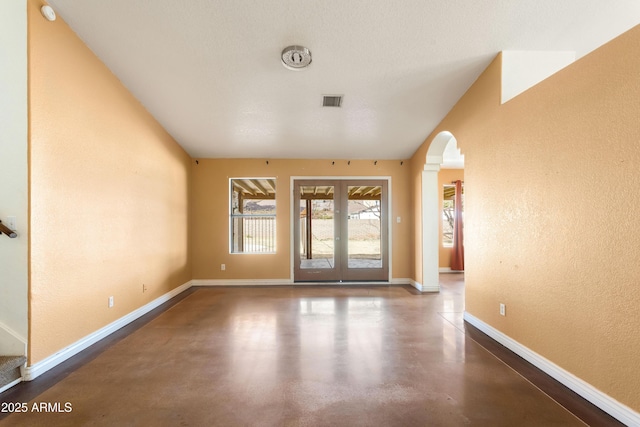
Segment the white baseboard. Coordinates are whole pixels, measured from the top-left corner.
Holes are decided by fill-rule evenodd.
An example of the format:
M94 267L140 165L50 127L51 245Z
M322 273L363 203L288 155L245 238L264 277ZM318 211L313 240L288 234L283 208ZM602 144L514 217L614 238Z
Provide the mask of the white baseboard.
M189 281L128 314L100 329L86 336L78 341L58 352L35 364L25 368L23 372L23 380L30 381L34 379L63 362L104 338L151 311L192 286L192 282Z
M436 293L440 291L440 287L438 286L426 286L418 282L411 279L407 279L409 280L409 284L418 290L422 292L428 293L429 292Z
M205 286L209 287L224 286L287 286L294 285L298 286L313 285L366 285L389 284L397 285L404 284L411 284L415 283L411 279L399 278L389 280L388 282L382 281L378 282L374 281L362 281L334 282L294 282L290 279L196 279L192 280L192 286Z
M394 285L410 285L415 287L414 283L415 283L412 279L406 278L391 278L388 283Z
M449 267L439 267L439 273L447 274L450 273L464 273L464 270L453 270Z
M191 281L192 286L213 286L211 287L220 286L266 286L287 285L291 285L294 283L288 278L284 279L195 279Z
M630 426L640 426L640 414L597 389L588 383L562 368L489 325L465 311L464 314L464 320L477 328L493 339L512 351L590 402L623 423Z
M1 387L0 388L0 393L1 393L13 387L23 381L23 379L21 378L19 378Z

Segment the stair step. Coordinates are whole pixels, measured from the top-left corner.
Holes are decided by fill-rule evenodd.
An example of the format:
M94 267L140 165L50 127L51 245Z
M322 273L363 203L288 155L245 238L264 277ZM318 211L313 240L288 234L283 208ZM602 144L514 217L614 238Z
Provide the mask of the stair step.
M25 356L0 356L0 389L4 386L13 382L21 377L20 367L25 364L27 360Z
M0 372L10 371L21 366L25 364L27 360L25 356L0 356Z

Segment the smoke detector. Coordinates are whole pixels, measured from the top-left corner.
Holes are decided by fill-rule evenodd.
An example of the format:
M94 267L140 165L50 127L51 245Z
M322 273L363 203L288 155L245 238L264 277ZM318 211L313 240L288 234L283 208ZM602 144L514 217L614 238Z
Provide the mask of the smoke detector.
M56 19L56 14L53 8L47 5L43 5L41 8L41 14L49 21L55 21Z
M281 57L283 65L288 69L297 71L305 68L312 62L311 54L310 50L304 47L300 46L293 45L285 48L282 52Z

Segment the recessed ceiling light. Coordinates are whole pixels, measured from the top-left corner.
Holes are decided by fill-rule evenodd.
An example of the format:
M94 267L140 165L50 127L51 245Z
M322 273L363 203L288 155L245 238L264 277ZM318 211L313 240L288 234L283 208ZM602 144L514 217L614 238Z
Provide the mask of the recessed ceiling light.
M297 71L306 68L312 61L311 54L310 50L301 46L293 45L285 48L282 52L281 57L283 65L288 69Z

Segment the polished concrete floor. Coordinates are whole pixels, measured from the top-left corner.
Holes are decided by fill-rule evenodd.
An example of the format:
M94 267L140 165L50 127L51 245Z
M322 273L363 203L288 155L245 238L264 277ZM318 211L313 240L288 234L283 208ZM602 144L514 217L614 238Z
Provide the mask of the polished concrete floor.
M467 336L462 316L464 308L462 276L444 275L440 294L418 294L413 288L397 286L310 286L197 288L179 302L62 375L50 385L29 396L29 382L15 387L4 396L14 401L28 396L30 410L34 403L59 403L63 412L68 401L71 412L45 413L30 411L1 417L0 425L51 426L95 425L102 426L451 426L569 426L585 424Z

